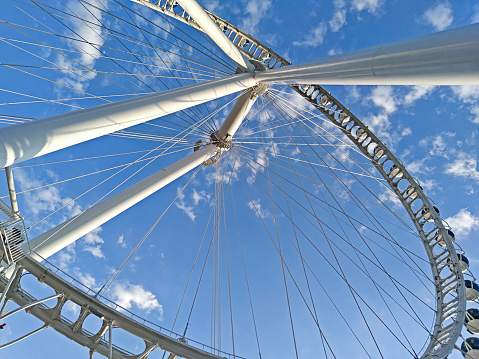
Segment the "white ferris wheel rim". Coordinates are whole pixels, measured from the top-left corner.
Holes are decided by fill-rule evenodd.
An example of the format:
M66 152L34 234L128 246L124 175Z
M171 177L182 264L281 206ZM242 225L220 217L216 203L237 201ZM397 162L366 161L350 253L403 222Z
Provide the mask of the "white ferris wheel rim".
M297 89L302 92L326 112L330 112L332 118L336 121L336 125L350 138L361 151L370 157L376 167L391 185L410 215L416 219L415 225L424 241L427 241L426 250L433 269L433 275L437 285L444 292L438 299L437 305L440 309L437 314L434 333L424 354L424 358L450 352L462 328L461 316L464 311L465 299L465 290L462 281L462 276L455 254L454 246L445 234L446 229L443 222L437 214L431 210L433 206L413 177L409 175L404 167L374 134L331 96L327 96L320 87L314 85ZM445 249L446 253L438 254L434 252L440 239L435 234L438 230L442 233L446 245ZM446 268L446 259L451 260L456 267L452 283L450 277L441 271ZM428 233L422 231L424 224L431 219L434 221L436 227ZM452 304L444 298L457 290L459 300ZM406 190L401 191L396 187L400 181L408 181L409 185ZM413 211L411 207L413 201L423 201L419 211ZM259 52L249 56L257 59L265 54ZM387 160L394 162L392 167L389 162L386 167ZM450 315L455 312L456 318ZM377 155L380 149L382 155ZM248 41L255 41L249 37ZM343 107L338 110L339 106Z

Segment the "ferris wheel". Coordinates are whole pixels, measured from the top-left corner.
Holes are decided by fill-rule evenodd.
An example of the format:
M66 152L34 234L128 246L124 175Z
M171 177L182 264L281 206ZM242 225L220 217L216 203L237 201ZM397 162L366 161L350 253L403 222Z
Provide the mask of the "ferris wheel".
M0 202L2 246L0 322L15 327L15 317L25 310L41 324L0 345L0 349L24 345L42 332L54 331L87 349L86 354L115 358L249 358L322 356L444 358L454 350L468 358L479 358L479 338L461 339L463 330L479 335L479 310L466 307L466 301L478 301L479 289L473 278L467 279L469 263L448 223L441 218L439 208L388 146L322 85L479 85L479 24L294 65L260 41L190 0L80 2L63 4L38 2L10 4L9 10L24 19L3 21L2 43L11 50L3 64L12 86L4 91L9 108L26 107L29 111L1 115L3 122L11 125L0 129L0 151L10 203ZM140 283L159 281L176 306L160 326L150 315L161 306L144 287L121 279L127 272ZM84 240L83 252L109 264L87 263L83 270L72 259L76 241ZM45 212L32 212L19 206L15 183L22 185L20 193ZM175 254L171 269L162 268L159 243ZM141 300L123 300L128 288L137 292ZM132 301L147 314L141 317L130 311ZM61 198L56 186L65 186L69 195ZM125 241L119 230L129 229L130 245ZM96 281L84 273L98 272ZM171 214L181 210L187 217Z

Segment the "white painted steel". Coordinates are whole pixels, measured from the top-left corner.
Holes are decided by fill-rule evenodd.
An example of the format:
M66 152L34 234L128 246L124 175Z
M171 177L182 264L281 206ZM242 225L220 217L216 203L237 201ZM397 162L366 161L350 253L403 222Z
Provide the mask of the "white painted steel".
M218 26L212 19L196 1L197 0L177 0L178 4L188 13L207 35L220 47L222 51L236 63L242 70L252 72L254 71L254 66L242 55L238 49L226 36Z
M2 345L0 346L0 350L6 348L23 340L49 327L50 326L46 324L37 329L18 338Z
M223 79L211 81L162 92L68 113L39 120L5 127L0 130L0 167L4 167L52 152L135 125L234 93L253 87L256 83L251 73L245 73Z
M113 325L111 319L108 323L109 339L109 348L108 359L112 359L113 357L113 350L112 333Z
M0 316L0 320L3 320L21 311L42 303L47 301L53 299L63 296L63 293L57 293L57 294L47 297L43 299L32 302L31 302L13 310L7 312L7 313Z
M468 26L454 29L393 43L378 46L325 58L297 66L291 66L261 72L256 75L257 81L268 83L299 84L363 85L479 85L479 23Z
M218 131L218 137L221 141L221 139L232 138L240 126L245 117L248 113L258 97L251 90L247 91L240 96L225 120Z
M79 215L55 227L32 240L28 243L23 245L22 248L27 253L30 248L34 251L29 255L38 261L47 258L132 206L160 189L199 165L217 153L217 147L210 144L205 146L167 167L117 194L86 210Z
M36 261L26 256L21 262L21 267L47 286L58 292L68 293L68 300L84 308L89 312L102 318L103 324L99 331L92 336L82 330L72 330L75 324L58 315L66 302L66 297L61 297L65 300L58 301L56 307L51 309L36 305L30 307L29 312L59 333L85 347L92 349L96 353L108 357L108 343L105 337L107 326L106 321L112 320L116 327L128 332L142 339L146 343L145 356L136 357L138 359L147 357L149 353L157 347L167 352L177 353L179 357L187 359L214 359L233 358L225 352L209 353L211 349L192 346L176 339L178 335L158 327L149 327L138 317L132 317L129 313L116 310L108 304L102 303L99 299L87 294ZM19 280L22 273L18 272L15 278L14 287L9 298L19 305L24 306L36 300L19 285ZM134 359L135 356L126 356L121 353L126 353L113 346L113 359ZM0 291L6 285L5 280L0 275Z
M12 210L14 213L19 214L18 202L17 201L16 192L14 182L13 175L11 167L10 168L9 166L5 168L5 172L7 180L7 184L9 192L10 202L11 202Z
M17 264L13 264L13 270L11 267L12 274L9 278L9 280L7 284L4 288L0 297L0 316L4 314L3 313L5 307L7 303L6 296L12 284L16 274L19 270L19 266Z

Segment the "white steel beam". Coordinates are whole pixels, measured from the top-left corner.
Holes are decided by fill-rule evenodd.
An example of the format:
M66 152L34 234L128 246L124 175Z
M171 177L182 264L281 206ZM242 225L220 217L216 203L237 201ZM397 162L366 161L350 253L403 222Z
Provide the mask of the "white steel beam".
M218 26L197 2L196 0L176 0L179 5L188 13L200 27L221 49L225 54L229 57L244 71L254 72L254 66L245 58L234 44L226 36Z
M256 77L259 82L291 84L372 85L479 85L479 23L469 26L453 29L433 34L338 55L325 58L297 66L290 66L257 73Z
M46 154L95 138L163 116L237 92L250 88L256 84L253 73L246 73L229 77L144 96L46 118L26 123L18 124L0 129L0 167L4 167Z
M217 136L219 140L225 140L232 139L237 130L255 102L258 96L253 90L248 90L243 93L238 99L218 131L217 132Z
M17 201L16 192L14 182L13 175L11 167L7 166L9 167L5 167L5 171L7 180L7 184L9 192L9 194L12 210L15 214L19 214L18 202Z
M132 206L160 189L189 171L200 165L217 153L217 147L211 144L210 143L182 159L111 197L91 207L83 212L79 215L55 227L21 246L26 254L31 248L30 256L38 261L47 258Z

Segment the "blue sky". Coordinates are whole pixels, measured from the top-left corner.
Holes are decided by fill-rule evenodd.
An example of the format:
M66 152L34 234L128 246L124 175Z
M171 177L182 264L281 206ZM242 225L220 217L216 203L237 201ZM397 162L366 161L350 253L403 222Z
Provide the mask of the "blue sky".
M432 323L430 287L411 275L411 269L381 247L395 242L424 259L425 253L407 226L412 226L396 198L385 187L365 158L357 154L330 123L314 116L314 112L287 88L275 87L255 105L239 134L235 148L214 167L201 168L192 179L190 173L50 258L53 265L97 292L154 225L161 219L104 295L128 310L182 334L192 308L187 337L232 352L232 328L236 355L258 358L253 311L262 357L290 358L295 356L292 321L298 357L324 354L323 343L310 311L316 311L325 338L333 349L326 349L327 356L381 357L361 316L365 316L385 357L403 357L407 352L378 319L384 318L398 334L397 319L416 350L420 350L428 335L398 304L407 305L377 266L366 245L371 245L389 273L410 290L403 293L427 325ZM27 4L4 1L2 9L1 53L1 89L2 123L41 118L155 91L225 76L236 69L215 47L183 24L168 34L169 20L126 1L91 0ZM477 164L479 133L479 86L326 86L327 90L343 103L385 143L419 181L454 232L458 243L470 260L472 273L476 272L479 251L474 244L479 232L479 169ZM236 96L232 96L165 118L17 165L14 174L19 201L30 239L88 208L96 201L155 172L192 151L195 141L206 138L228 113ZM233 1L199 1L214 13L236 25L296 64L314 59L479 22L479 5L475 2L350 0L289 2L276 0ZM3 351L2 357L31 358L87 357L88 351L49 329ZM0 345L40 326L41 322L23 313L8 321L6 329L0 332ZM213 112L209 122L162 156L144 168L142 158L159 155L167 145L163 142ZM142 343L116 330L113 338L130 350L139 353ZM40 298L52 292L26 275L23 287ZM342 269L360 297L361 312L337 271ZM61 313L72 320L78 312L78 307L69 303ZM412 273L429 272L428 264L419 258ZM365 269L385 289L381 292L360 268ZM194 74L188 70L184 57L193 62ZM86 326L92 330L99 324L90 318ZM1 182L1 195L7 195L6 184ZM194 265L183 303L178 309ZM210 66L218 56L225 62ZM280 262L278 242L286 267ZM214 54L215 59L204 58L206 52ZM310 168L304 165L306 159L315 165ZM381 299L386 291L394 298ZM334 215L344 208L348 215ZM218 226L208 222L211 214ZM149 357L160 358L159 350ZM369 312L366 302L376 309ZM299 257L296 245L304 251ZM449 357L460 358L457 351ZM107 13L118 15L123 22Z

